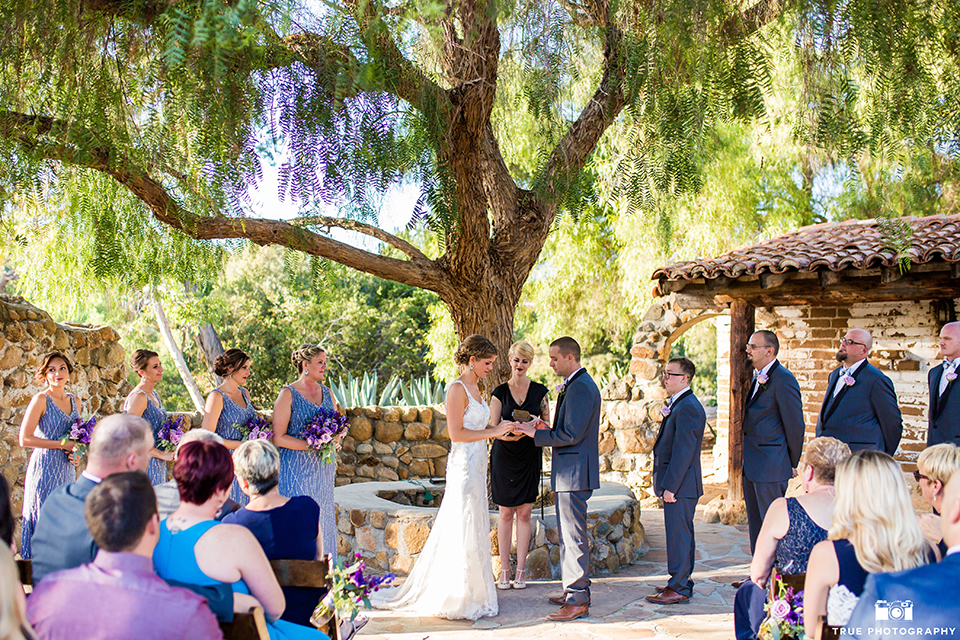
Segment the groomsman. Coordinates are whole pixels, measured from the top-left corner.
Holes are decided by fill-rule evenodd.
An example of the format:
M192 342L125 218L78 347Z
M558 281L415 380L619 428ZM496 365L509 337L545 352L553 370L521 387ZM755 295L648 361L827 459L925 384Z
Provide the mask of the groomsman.
M754 367L753 381L746 405L743 421L743 489L748 518L751 550L753 552L762 523L768 508L773 501L784 496L790 479L800 460L805 430L800 389L795 377L778 361L779 343L777 336L771 331L762 330L754 333L746 347L747 356Z
M670 396L669 405L663 409L664 417L654 447L653 483L655 494L663 498L669 581L665 588L658 588L658 593L646 596L647 601L657 604L666 605L687 601L692 596L694 583L691 578L695 559L695 544L693 520L698 499L703 493L700 454L706 420L704 408L689 387L695 372L695 365L687 358L674 358L669 361L663 374L664 385Z
M852 452L867 449L883 451L894 456L902 435L902 419L892 381L866 360L872 345L872 335L863 329L850 329L842 340L836 358L842 366L830 373L827 390L820 412L815 436L834 437L848 444Z
M927 442L928 446L944 443L951 443L960 446L960 385L956 384L956 378L960 373L960 322L953 322L945 325L941 331L939 345L944 362L930 370L928 375L929 391L929 412Z

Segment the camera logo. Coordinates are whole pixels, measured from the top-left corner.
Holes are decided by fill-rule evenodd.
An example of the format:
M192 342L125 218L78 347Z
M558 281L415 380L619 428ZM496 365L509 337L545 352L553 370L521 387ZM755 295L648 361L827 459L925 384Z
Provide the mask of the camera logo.
M913 602L910 600L898 600L892 601L878 600L875 605L875 621L913 621Z

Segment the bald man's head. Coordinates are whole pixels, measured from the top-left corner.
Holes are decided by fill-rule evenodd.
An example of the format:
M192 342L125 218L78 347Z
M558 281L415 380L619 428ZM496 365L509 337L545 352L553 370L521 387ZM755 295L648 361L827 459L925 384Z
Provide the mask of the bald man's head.
M941 356L949 360L954 360L960 356L960 322L952 322L945 325L941 330L939 344Z
M943 501L941 507L941 526L944 540L949 548L960 544L960 471L954 473L944 488Z
M836 360L848 367L866 358L872 347L872 336L867 330L853 328L849 330L841 340L841 345L836 355Z

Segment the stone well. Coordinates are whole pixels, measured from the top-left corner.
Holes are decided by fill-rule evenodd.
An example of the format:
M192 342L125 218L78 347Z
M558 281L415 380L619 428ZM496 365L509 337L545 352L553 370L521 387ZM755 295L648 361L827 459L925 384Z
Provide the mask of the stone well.
M402 492L425 489L432 492L444 492L444 485L423 481L418 483L399 481L358 483L336 487L335 492L338 533L337 553L341 556L359 552L370 568L405 575L409 573L424 546L439 508L405 506L380 497L378 493ZM588 502L588 526L591 548L592 571L609 572L634 563L648 551L643 527L640 521L640 506L629 488L614 482L603 482ZM531 579L560 578L560 552L556 517L553 507L547 507L541 520L539 508L534 510L527 566ZM493 510L490 514L490 534L495 572L499 570L498 546L496 530L498 515ZM515 555L515 541L511 552Z

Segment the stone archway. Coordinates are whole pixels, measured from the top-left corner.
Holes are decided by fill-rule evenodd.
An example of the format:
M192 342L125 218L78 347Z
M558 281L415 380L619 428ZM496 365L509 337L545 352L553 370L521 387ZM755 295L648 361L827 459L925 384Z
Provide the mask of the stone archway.
M662 417L660 410L664 404L666 393L661 382L661 375L673 343L689 329L700 322L724 314L716 309L683 309L674 295L656 299L643 316L631 350L632 357L628 375L608 385L602 392L605 404L600 436L601 472L605 479L614 480L630 486L641 500L652 497L651 477L653 461L652 450Z

